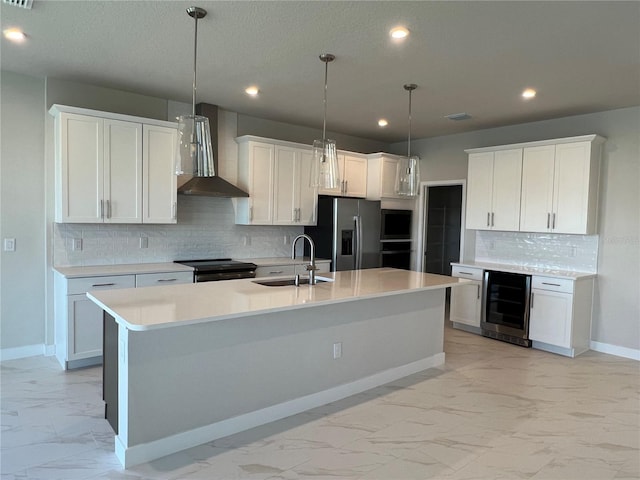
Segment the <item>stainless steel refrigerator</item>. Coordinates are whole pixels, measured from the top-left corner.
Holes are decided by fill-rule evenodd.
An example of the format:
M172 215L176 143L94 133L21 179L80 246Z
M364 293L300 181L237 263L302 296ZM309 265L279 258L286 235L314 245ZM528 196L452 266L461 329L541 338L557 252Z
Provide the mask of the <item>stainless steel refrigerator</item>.
M305 232L314 240L317 258L331 258L331 271L338 271L381 267L380 240L381 210L379 201L373 201L358 199L320 196L318 200L318 219L317 226L305 227ZM309 254L308 244L305 244L305 255Z

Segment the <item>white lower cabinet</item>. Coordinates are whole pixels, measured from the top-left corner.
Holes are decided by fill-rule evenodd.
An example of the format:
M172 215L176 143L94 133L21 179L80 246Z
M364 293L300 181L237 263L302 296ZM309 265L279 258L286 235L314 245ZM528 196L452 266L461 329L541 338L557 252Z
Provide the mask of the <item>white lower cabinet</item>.
M307 264L305 263L291 263L287 263L258 266L256 270L256 278L287 276L292 276L298 274L302 276L309 275L305 268ZM320 260L315 262L317 267L316 274L326 273L330 272L330 260Z
M457 266L452 266L452 276L458 278L465 278L472 281L467 284L458 286L451 289L450 309L449 318L455 328L459 328L471 331L475 333L480 333L480 328L482 297L482 279L483 269Z
M530 303L529 337L533 342L533 347L551 352L573 357L589 349L591 323L591 309L593 289L593 279L579 280L560 279L552 277L533 276Z
M106 290L168 284L187 283L193 283L193 272L152 273L140 274L118 275L95 277L68 278L56 272L54 278L55 306L55 333L56 357L64 369L75 368L102 363L103 310L92 301L87 298L86 293L92 290Z

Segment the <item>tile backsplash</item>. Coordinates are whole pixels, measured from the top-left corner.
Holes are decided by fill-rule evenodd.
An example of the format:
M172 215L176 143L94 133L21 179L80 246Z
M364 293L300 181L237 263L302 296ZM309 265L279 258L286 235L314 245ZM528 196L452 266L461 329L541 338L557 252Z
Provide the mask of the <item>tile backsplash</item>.
M103 265L125 263L167 262L178 259L219 258L228 257L237 258L284 257L291 255L291 240L303 231L303 227L261 226L236 225L232 200L224 198L178 196L178 224L166 225L136 224L53 224L53 249L55 266ZM74 239L81 239L81 250L73 250ZM146 248L140 248L143 243L149 244Z
M547 268L574 271L597 272L598 242L598 235L576 235L510 232L476 231L475 260L479 262L484 262Z

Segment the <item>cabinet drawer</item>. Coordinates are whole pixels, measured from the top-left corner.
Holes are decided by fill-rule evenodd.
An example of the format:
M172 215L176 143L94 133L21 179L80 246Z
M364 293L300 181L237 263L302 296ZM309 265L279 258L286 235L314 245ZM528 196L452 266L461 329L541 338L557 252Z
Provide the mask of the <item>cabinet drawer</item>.
M547 290L559 292L569 293L573 293L574 289L574 281L569 279L563 279L551 277L532 276L532 288L535 289Z
M316 264L316 275L330 272L330 262L321 262ZM300 264L295 264L295 273L301 275L308 275L308 271L306 269L307 263Z
M463 266L452 266L452 276L459 278L465 278L480 281L482 281L483 273L483 269Z
M168 273L136 274L136 283L136 287L144 287L166 285L193 283L193 272L170 272Z
M91 277L79 278L73 278L68 280L67 289L67 295L78 294L83 294L91 290L117 289L120 288L131 288L135 287L135 275L119 275L117 276Z
M274 276L280 276L295 275L295 267L292 263L291 265L284 265L264 266L256 268L256 278Z

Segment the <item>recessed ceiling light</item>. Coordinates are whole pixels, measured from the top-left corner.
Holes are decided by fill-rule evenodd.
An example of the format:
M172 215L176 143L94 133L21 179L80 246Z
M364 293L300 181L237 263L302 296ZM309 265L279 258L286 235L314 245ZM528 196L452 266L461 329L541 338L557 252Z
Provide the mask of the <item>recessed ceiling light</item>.
M409 30L405 27L401 26L397 26L397 27L392 28L389 33L392 38L395 39L402 39L406 38L409 34Z
M9 40L18 43L24 41L26 38L26 34L21 30L17 28L11 28L3 31L4 36Z
M388 125L388 121L385 119L379 119L378 121L378 125L381 127L386 127Z
M525 89L522 93L522 97L526 99L530 99L535 97L537 92L533 89L529 88L527 89Z
M245 89L245 93L246 93L251 96L257 96L259 92L259 91L258 87L254 86L250 86Z

